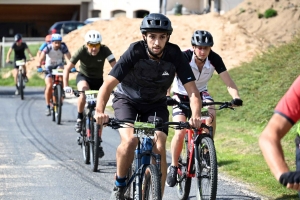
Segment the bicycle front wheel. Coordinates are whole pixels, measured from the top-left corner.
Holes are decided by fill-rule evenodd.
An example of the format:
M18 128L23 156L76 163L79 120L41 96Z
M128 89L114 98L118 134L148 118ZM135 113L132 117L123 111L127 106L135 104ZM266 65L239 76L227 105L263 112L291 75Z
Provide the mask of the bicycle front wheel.
M90 125L91 123L91 135L89 143L90 145L90 153L91 167L93 172L95 172L98 170L99 158L99 147L100 143L99 140L99 136L100 126L94 122L93 118L89 119L91 120Z
M81 131L82 140L81 147L82 149L84 162L85 164L89 164L90 160L90 151L88 139L87 135L87 131L89 131L89 127L86 126L86 117L87 117L85 113L84 113L82 124L82 133Z
M149 164L151 165L146 166L143 176L142 185L142 200L160 200L162 199L161 192L161 177L160 177L158 168L153 164Z
M22 100L24 100L24 91L23 76L22 74L19 70L18 77L18 88L21 99ZM20 65L19 67L21 67Z
M209 137L202 137L201 142L198 147L199 157L198 159L200 167L200 178L197 179L197 199L206 200L214 200L216 199L217 189L218 173L217 166L217 159L216 152L213 140Z
M191 180L192 178L187 176L188 169L188 165L190 158L189 152L188 149L188 141L187 134L186 134L184 139L183 146L178 162L179 165L177 178L178 182L177 191L177 195L180 200L184 200L188 199L190 191L191 184Z
M55 98L56 100L56 117L55 119L57 124L60 124L61 122L62 106L62 87L59 83L57 86L56 84L56 90L55 88L56 92Z

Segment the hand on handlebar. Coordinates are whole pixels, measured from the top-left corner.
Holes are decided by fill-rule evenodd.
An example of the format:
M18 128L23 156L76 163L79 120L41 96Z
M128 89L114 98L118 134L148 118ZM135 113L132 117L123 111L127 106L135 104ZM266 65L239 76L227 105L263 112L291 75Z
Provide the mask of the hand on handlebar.
M174 99L169 96L165 96L167 97L167 105L169 106L173 106L178 104L178 102Z
M73 89L71 87L67 86L63 88L65 92L66 93L67 93L71 94L73 91Z
M41 66L37 66L37 72L43 72L43 68L42 70Z
M290 189L296 190L300 190L300 171L291 171L289 172L284 173L280 176L279 181L280 183Z
M70 72L76 72L77 71L75 67L71 69Z
M234 106L242 106L243 105L243 101L242 100L238 98L234 98L231 102L233 105Z
M104 113L102 113L95 111L95 113L94 117L97 123L97 124L102 125L105 123L108 123L109 121L109 115L108 115Z

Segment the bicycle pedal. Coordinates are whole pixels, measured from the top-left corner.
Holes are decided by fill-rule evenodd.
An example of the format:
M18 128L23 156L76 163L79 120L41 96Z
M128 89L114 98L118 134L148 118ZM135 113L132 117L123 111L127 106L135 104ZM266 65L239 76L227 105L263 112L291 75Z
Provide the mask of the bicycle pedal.
M82 145L82 137L77 137L77 143L78 145Z

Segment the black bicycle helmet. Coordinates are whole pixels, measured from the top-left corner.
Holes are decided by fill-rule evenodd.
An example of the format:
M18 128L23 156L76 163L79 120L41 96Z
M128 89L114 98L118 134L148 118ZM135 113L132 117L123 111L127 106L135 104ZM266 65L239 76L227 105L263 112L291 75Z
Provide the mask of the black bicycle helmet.
M211 46L212 48L213 44L214 44L212 35L208 31L202 30L198 30L194 32L192 38L191 37L191 42L192 46Z
M157 13L150 13L150 14L144 17L140 27L141 33L144 34L147 32L167 32L167 34L171 35L173 30L172 25L171 27L171 22L165 15Z
M18 33L18 35L17 33L14 37L14 40L15 42L18 41L22 39L22 35Z

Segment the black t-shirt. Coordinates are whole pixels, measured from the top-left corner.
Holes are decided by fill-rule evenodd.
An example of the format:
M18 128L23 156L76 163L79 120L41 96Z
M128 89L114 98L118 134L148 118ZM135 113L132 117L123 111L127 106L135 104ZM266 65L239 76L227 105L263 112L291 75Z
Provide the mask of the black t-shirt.
M120 58L109 74L120 81L115 92L125 95L133 101L142 104L153 103L165 98L167 90L171 85L176 73L183 84L195 80L193 73L187 61L184 57L180 49L177 45L171 43L167 43L163 54L160 60L156 61L149 58L144 42L145 41L140 41L131 44L127 50Z
M16 43L13 43L12 47L10 47L14 50L15 56L15 60L26 59L25 53L25 49L29 48L28 47L26 43L24 42L23 41L19 47Z

